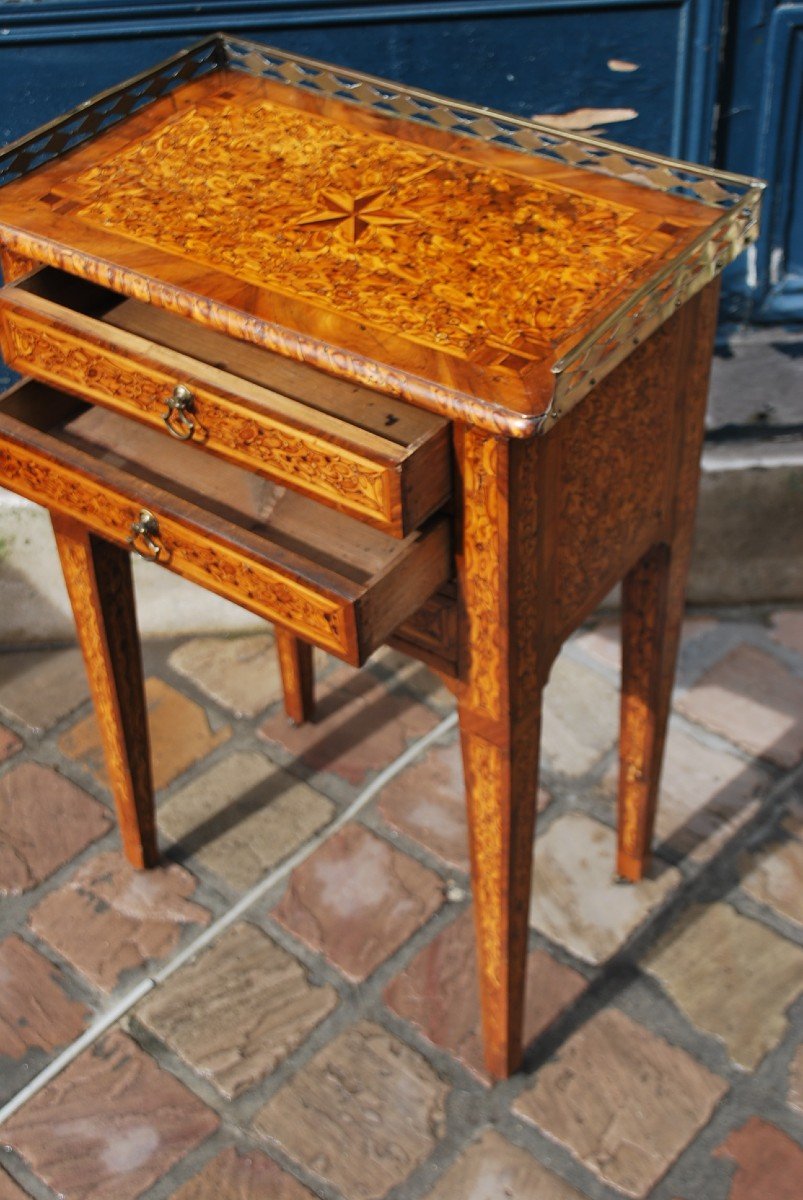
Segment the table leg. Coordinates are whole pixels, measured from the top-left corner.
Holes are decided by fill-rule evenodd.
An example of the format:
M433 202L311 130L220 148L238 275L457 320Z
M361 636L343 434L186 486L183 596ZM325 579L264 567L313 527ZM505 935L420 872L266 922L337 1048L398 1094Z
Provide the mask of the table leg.
M139 637L136 620L129 553L96 536L75 520L54 513L50 514L65 581L72 606L102 740L126 858L135 868L154 866L158 859L149 740Z
M685 591L692 548L709 377L717 313L718 283L712 284L684 306L677 353L679 367L669 528L667 542L652 547L625 576L622 597L622 681L617 872L622 879L635 882L642 878L649 863L659 784L684 606Z
M518 1068L521 1059L524 992L540 734L539 612L535 603L536 563L536 447L531 443L505 443L467 429L458 439L458 461L463 484L462 550L458 563L463 618L461 622L464 665L457 690L465 774L472 866L472 883L486 1066L492 1077L505 1078Z
M282 679L285 711L289 719L296 725L300 725L311 719L314 713L314 683L313 650L312 646L279 627L274 627L274 634Z

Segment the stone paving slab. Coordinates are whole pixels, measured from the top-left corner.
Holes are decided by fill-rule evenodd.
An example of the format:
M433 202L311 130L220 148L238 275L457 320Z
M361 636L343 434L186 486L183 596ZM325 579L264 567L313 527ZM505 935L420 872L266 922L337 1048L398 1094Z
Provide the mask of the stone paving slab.
M243 1152L231 1147L220 1154L174 1193L174 1200L314 1200L313 1194L291 1175L284 1171L273 1161L258 1151Z
M23 1157L35 1174L66 1200L134 1200L187 1152L213 1133L220 1123L217 1115L122 1033L113 1031L83 1054L3 1126L3 1140Z
M443 884L433 872L357 824L346 825L293 871L285 896L271 915L313 949L320 951L351 980L361 981L406 941L439 908L443 900Z
M33 932L65 958L89 981L104 992L112 991L126 972L143 967L147 962L166 958L178 948L184 930L209 924L210 912L192 899L197 883L190 873L174 863L145 872L135 871L118 852L109 851L85 861L64 886L46 895L30 914L29 923Z
M728 1194L728 1200L799 1200L803 1175L803 1150L781 1131L766 1121L753 1117L743 1126L729 1135L716 1152L718 1157L735 1162L736 1167Z
M388 1008L408 1021L435 1045L444 1048L480 1078L487 1080L483 1063L473 921L472 911L468 908L425 946L386 987L383 995ZM586 987L586 979L575 970L558 962L544 950L534 949L529 953L524 1034L525 1044L529 1045L579 998Z
M86 1005L68 996L62 971L16 934L0 942L0 1059L24 1060L32 1050L53 1050L72 1041L82 1033L90 1010ZM0 1077L0 1094L5 1092L3 1073Z
M212 871L233 888L245 890L259 881L263 875L327 824L335 812L329 799L271 761L263 752L251 750L234 752L203 772L159 807L158 828L177 845L172 850Z
M157 790L167 787L172 781L229 739L232 730L227 724L213 731L207 715L199 705L160 679L151 678L145 683L154 785ZM100 732L94 715L89 715L64 732L59 739L59 748L66 757L82 764L99 784L106 786L107 782Z
M109 1034L103 1034L0 1128L0 1200L44 1200L57 1193L88 1200L353 1200L616 1200L784 1200L797 1199L803 1138L803 999L797 997L803 941L799 905L803 807L782 747L796 746L802 714L788 714L803 672L793 610L694 617L685 630L679 703L691 703L671 729L658 825L662 862L654 879L632 888L614 885L615 636L571 647L556 668L547 735L549 801L538 833L527 995L528 1068L504 1085L490 1085L481 1063L458 737L454 729L409 764L339 833L326 830L337 812L454 706L433 675L390 650L375 656L363 675L323 663L319 719L303 730L288 729L275 683L270 632L240 639L184 638L144 646L149 678L179 732L156 748L169 788L158 811L165 866L141 876L124 865L110 808L91 795L101 778L98 748L63 741L83 724L70 701L62 716L0 719L0 884L5 880L0 947L0 1057L0 1077L11 1095L110 1004L182 949L296 850L307 857L199 953L153 987ZM742 692L735 707L720 700L737 675ZM772 663L754 688L756 663ZM47 653L30 667L48 674Z
M111 829L113 819L100 803L55 770L33 762L16 763L0 779L0 894L14 894L30 891Z
M443 1176L432 1192L427 1193L426 1200L501 1200L508 1197L512 1200L583 1200L581 1193L539 1164L527 1152L508 1142L493 1130L486 1130Z
M369 672L340 667L319 686L314 720L298 727L290 725L282 712L277 711L260 726L259 735L270 745L287 753L308 771L332 773L352 788L362 786L370 776L380 771L406 750L410 744L432 730L437 723L437 716L412 695L403 691L390 691L384 682Z
M443 1130L447 1087L418 1053L373 1023L362 1022L337 1037L294 1077L257 1115L254 1127L298 1161L306 1162L313 1173L337 1188L347 1200L380 1200L391 1187L402 1182L430 1154Z
M690 909L644 960L644 968L654 974L682 1010L701 1029L721 1039L737 1065L754 1070L766 1053L780 1041L789 1026L784 1012L803 990L803 949L722 903Z
M209 1079L227 1099L234 1098L277 1067L337 1005L337 994L331 986L312 986L299 963L252 925L243 922L226 931L219 940L137 1006L136 1017L205 1078Z
M615 882L616 838L613 830L582 813L567 813L553 822L545 833L536 838L530 918L531 925L552 941L563 946L585 962L601 963L618 951L632 935L679 885L681 878L677 870L656 859L646 878L637 886Z
M0 763L1 763L15 754L22 748L23 744L22 740L11 730L0 724Z
M33 732L48 730L87 701L89 694L82 657L77 648L53 651L0 652L0 713L25 725Z
M705 1124L728 1089L726 1083L678 1048L669 1044L612 1007L596 1016L571 1037L551 1062L537 1072L532 1086L525 1090L514 1104L514 1110L554 1140L568 1147L591 1172L629 1196L644 1198Z
M678 699L677 707L684 715L733 742L750 754L767 759L781 767L792 768L803 758L803 680L792 673L786 665L765 651L750 645L740 645L705 673L696 685Z

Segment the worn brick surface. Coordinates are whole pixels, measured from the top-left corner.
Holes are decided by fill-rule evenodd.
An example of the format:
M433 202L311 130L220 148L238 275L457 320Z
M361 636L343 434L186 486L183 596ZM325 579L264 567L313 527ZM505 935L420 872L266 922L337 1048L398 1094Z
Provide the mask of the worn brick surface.
M283 713L278 712L262 724L258 733L270 743L286 750L311 770L333 772L352 785L361 785L369 775L386 767L416 739L430 731L437 723L437 717L413 697L403 692L392 692L369 672L343 668L333 673L321 687L314 721L296 728L289 724Z
M62 972L18 936L12 935L0 943L0 1058L22 1059L33 1049L50 1051L72 1040L82 1032L89 1010L84 1004L70 998L65 992ZM0 1071L0 1093L4 1090Z
M795 1053L790 1064L788 1076L788 1090L787 1101L793 1107L803 1114L803 1043L800 1044Z
M384 999L391 1009L414 1025L433 1043L451 1052L471 1070L484 1078L473 917L469 908L424 947L385 989ZM536 949L529 954L525 1015L525 1044L529 1044L578 998L586 986L584 978L577 972L559 963L543 950Z
M551 768L568 776L580 776L590 769L614 743L618 735L619 713L619 696L616 688L594 671L561 654L552 670L544 694L542 737L542 752L545 763Z
M464 1151L431 1192L426 1193L425 1200L552 1200L583 1200L581 1194L535 1160L530 1154L507 1141L496 1132L488 1129Z
M146 694L153 769L154 786L158 789L164 788L186 770L232 736L229 725L213 731L202 707L158 678L151 678L146 681ZM59 739L59 747L66 756L82 763L102 785L108 784L99 729L93 713L65 731Z
M803 611L795 610L790 610L773 614L771 621L771 631L773 638L788 649L803 656Z
M378 806L380 813L389 824L432 852L449 865L464 871L469 869L469 857L463 770L459 744L455 741L447 745L433 745L417 760L397 775L382 789Z
M732 1132L715 1152L716 1156L737 1163L727 1195L727 1200L800 1200L803 1177L803 1150L790 1138L775 1126L757 1117L753 1117L740 1128Z
M459 743L456 739L448 744L431 746L422 757L396 775L382 790L378 806L380 813L387 822L451 866L463 871L469 870L468 837L463 769ZM538 812L543 811L550 801L549 793L541 786L538 793Z
M257 882L264 874L330 821L334 810L330 801L259 753L237 752L223 759L178 792L159 809L158 820L160 828L167 837L177 842L183 854L214 872L234 887L245 889Z
M126 1035L114 1031L82 1054L11 1118L3 1128L3 1140L24 1157L34 1172L52 1189L67 1200L133 1200L218 1127L218 1117L175 1078L163 1070Z
M28 1193L24 1192L11 1178L6 1172L0 1169L0 1200L29 1200Z
M636 886L615 883L613 877L616 858L616 840L614 831L581 813L569 813L557 819L544 834L536 838L530 922L539 931L586 961L599 964L616 952L681 881L677 869L663 866L656 860L649 877Z
M82 659L79 649L70 648L58 651L0 653L0 712L19 721L35 732L40 732L51 728L90 697Z
M697 862L706 862L755 814L762 795L768 786L767 776L758 767L746 764L735 754L709 747L675 726L671 726L667 741L655 830L655 845L659 853L666 852ZM614 805L618 783L618 763L605 776L604 787Z
M230 1147L208 1163L198 1174L173 1193L173 1200L315 1200L312 1193L265 1155L257 1151L242 1151Z
M723 1041L732 1059L741 1066L752 1070L785 1033L788 1026L784 1011L803 989L803 951L759 922L742 916L723 903L691 909L644 959L644 967L656 976L675 1002L696 1026Z
M691 719L734 742L748 752L768 759L782 767L793 767L803 754L803 681L792 674L786 666L768 653L749 645L740 645L702 676L696 685L678 699L676 707Z
M377 1200L398 1184L430 1154L442 1132L447 1088L420 1055L374 1024L363 1021L328 1044L258 1113L253 1126L317 1175L340 1190L347 1200Z
M165 958L177 948L183 931L189 924L205 926L210 918L209 912L191 899L196 887L195 879L181 867L175 864L146 871L135 871L118 852L107 852L86 861L62 887L46 896L32 911L29 920L34 932L67 959L89 980L104 991L113 990L126 971L142 967L148 960Z
M609 1009L597 1015L568 1040L549 1063L537 1072L534 1083L513 1104L516 1112L554 1140L566 1146L594 1174L630 1196L645 1197L709 1119L728 1086L682 1050L667 1043L617 1010Z
M137 1017L225 1096L232 1099L274 1069L338 1003L332 986L312 986L299 963L254 926L242 923L227 931L192 963L184 967L140 1004Z
M14 755L22 748L23 744L22 740L12 731L4 726L0 724L0 763Z
M111 816L101 804L53 769L30 762L20 762L0 778L0 893L21 893L33 888L110 829L112 824Z
M743 855L740 866L743 872L742 887L753 899L767 905L780 915L803 927L803 838L790 835L794 824L790 820L782 834L784 839L764 846L753 855Z
M281 676L273 636L267 633L238 637L200 637L185 643L172 652L168 661L172 668L191 681L205 693L238 716L253 717L282 697Z
M364 979L413 934L439 907L443 898L441 881L433 872L355 823L337 832L292 873L288 888L273 916L305 943L321 952L353 981Z

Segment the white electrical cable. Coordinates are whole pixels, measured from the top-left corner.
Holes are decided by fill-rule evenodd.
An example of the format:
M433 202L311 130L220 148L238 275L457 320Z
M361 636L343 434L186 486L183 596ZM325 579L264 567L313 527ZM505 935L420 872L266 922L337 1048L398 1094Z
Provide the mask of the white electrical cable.
M277 883L285 877L366 806L383 787L431 744L457 724L457 713L451 713L427 734L412 745L372 781L336 819L252 888L196 938L150 977L142 980L92 1023L78 1038L67 1047L0 1109L0 1125L4 1122L140 1001L146 995L209 944Z

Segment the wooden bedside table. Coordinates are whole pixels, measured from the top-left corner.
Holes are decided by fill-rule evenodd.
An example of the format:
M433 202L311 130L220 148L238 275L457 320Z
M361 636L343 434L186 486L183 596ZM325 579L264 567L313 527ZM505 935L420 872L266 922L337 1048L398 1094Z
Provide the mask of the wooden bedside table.
M8 148L0 157L0 231L6 285L0 298L0 333L5 361L32 380L8 392L0 409L0 483L50 508L102 732L128 858L140 866L156 861L147 733L128 546L275 622L292 709L302 718L309 704L311 643L357 665L387 639L435 668L457 696L465 767L486 1055L489 1072L503 1078L519 1064L542 689L561 643L623 578L623 678L618 873L638 881L648 859L692 532L719 272L755 235L762 184L571 134L217 35Z

